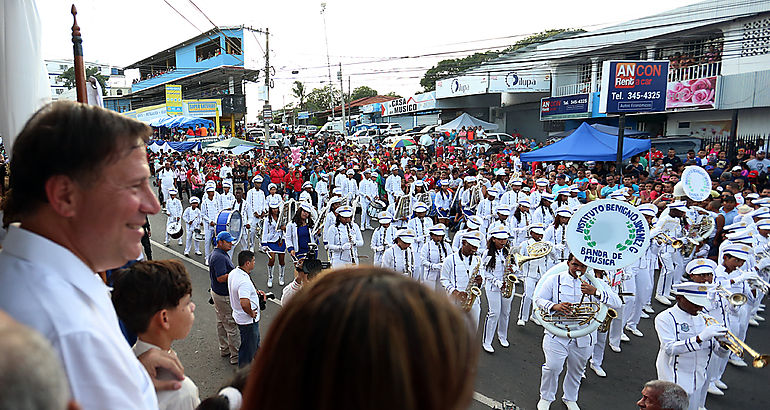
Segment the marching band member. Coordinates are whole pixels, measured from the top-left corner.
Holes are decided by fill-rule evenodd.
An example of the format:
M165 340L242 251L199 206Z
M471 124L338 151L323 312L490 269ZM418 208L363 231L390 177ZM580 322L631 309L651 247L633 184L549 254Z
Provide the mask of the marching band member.
M508 243L509 233L504 225L498 224L491 228L487 245L487 251L483 260L481 270L483 274L488 305L488 311L484 329L482 347L487 353L495 353L492 344L495 333L501 346L505 348L510 347L507 338L513 292L509 298L504 298L502 292L509 286L516 286L505 281L505 276L508 272L506 262L509 252Z
M524 292L520 306L518 317L517 326L524 326L531 316L533 320L537 320L531 315L531 306L533 299L535 286L542 276L547 271L549 264L546 259L551 258L554 253L553 247L551 253L546 257L528 261L523 263L519 271L523 277L524 283ZM541 224L534 224L529 227L529 234L530 238L520 244L518 253L524 256L529 256L528 247L534 243L543 241L544 230ZM519 280L523 279L520 275Z
M361 215L361 228L365 230L370 229L374 229L371 225L370 217L367 211L370 203L378 198L378 190L376 182L377 176L375 172L373 175L369 169L364 169L364 177L361 181L358 188L358 195L362 210Z
M215 195L215 187L209 184L206 188L206 195L203 199L201 205L201 211L203 220L205 227L204 233L205 237L204 241L205 253L205 259L204 263L208 266L208 260L212 251L212 239L215 235L217 217L220 211L219 206L219 202Z
M272 289L273 283L273 268L275 264L276 255L279 263L279 285L284 286L285 258L286 245L284 239L284 230L287 228L278 226L278 221L282 202L276 195L268 200L268 214L264 221L263 226L261 242L262 249L268 256L267 268L268 276L267 286Z
M529 195L530 200L532 204L538 204L542 201L542 196L548 193L547 191L549 183L548 179L542 178L536 180L535 184L534 189ZM555 196L551 199L552 203Z
M577 401L581 380L588 358L591 354L593 345L596 339L596 332L572 339L554 335L546 329L544 333L543 346L545 362L542 368L540 391L540 400L537 405L537 410L547 410L555 399L559 377L566 361L567 373L564 378L562 400L569 410L580 410ZM568 269L561 273L544 278L544 282L534 296L535 306L547 312L554 311L569 315L572 311L572 305L577 305L585 294L592 302L603 303L615 309L620 303L619 297L610 291L596 288L588 282L584 282L580 276L585 275L587 267L570 253L567 259Z
M407 227L413 230L415 234L414 246L413 246L415 255L417 255L417 263L414 267L414 272L415 278L419 280L421 278L422 270L421 262L419 259L419 252L423 244L428 238L428 231L433 225L433 221L426 216L428 209L427 205L422 202L417 202L414 207L415 216L409 220Z
M306 181L301 185L302 190L299 195L298 201L302 202L306 202L313 205L313 197L312 193L313 189L312 183L310 181Z
M466 217L473 215L473 211L471 208L470 210L471 191L476 182L477 178L469 175L463 178L464 186L460 189L458 194L460 199L460 203L461 209L463 213Z
M461 240L467 233L479 231L481 236L486 235L481 230L481 218L475 215L472 216L468 217L466 228L458 231L455 235L453 239L452 248L456 251L460 250L462 244ZM481 242L479 252L483 252L485 249L485 243Z
M567 246L566 239L566 228L573 212L566 206L555 211L556 216L552 224L545 228L543 240L552 243L554 246L554 258L553 265L546 267L546 270L554 265L567 260L570 251Z
M492 188L502 195L506 190L506 172L504 168L500 168L494 172L495 178L495 182L492 186Z
M569 187L569 192L570 196L566 199L569 207L573 212L577 210L581 205L579 200L577 196L579 192L577 185L573 185Z
M552 194L546 192L540 195L540 202L535 202L531 198L531 202L534 208L532 214L533 223L538 223L544 226L548 226L552 224L555 217L555 211L551 207L554 197Z
M344 166L340 166L337 170L337 172L334 178L334 188L341 188L344 197L344 193L347 188L346 183L347 177Z
M306 257L310 249L310 245L313 241L310 230L313 228L315 222L311 218L313 207L310 202L301 201L295 214L290 222L286 225L286 250L295 262L295 270L301 271L301 264L298 262ZM278 282L282 285L280 276ZM314 257L317 257L317 249L316 251Z
M520 199L518 206L512 215L510 225L512 228L513 243L516 247L522 242L526 241L527 237L527 228L532 222L532 216L530 212L530 201L525 197Z
M745 264L755 256L752 246L736 243L727 246L723 250L722 263L716 268L714 282L731 293L742 293L748 297L747 303L734 309L730 309L726 326L741 340L745 340L749 317L749 304L753 302L754 294L748 282L758 279L758 274L753 270L741 269ZM735 354L731 354L728 363L738 367L747 367L745 361Z
M236 200L235 195L231 192L232 186L232 182L223 182L222 187L223 185L223 193L219 195L220 205L220 210L230 210L234 209L235 201Z
M634 303L635 287L634 269L630 267L625 267L607 271L607 280L611 289L619 296L621 303L616 309L618 315L617 319L611 321L609 330L607 336L611 350L617 353L621 352L621 341L627 342L631 340L623 332L625 322Z
M160 183L162 195L161 201L163 206L165 207L165 204L169 197L169 193L168 191L174 187L175 173L171 166L171 161L166 161L163 168L156 172L156 177Z
M553 203L552 201L551 207L554 212L561 208L566 208L571 209L568 198L569 198L569 187L565 187L555 193L554 192L555 200Z
M415 232L409 228L405 228L397 231L394 243L389 246L383 253L382 260L379 266L385 268L390 269L417 280L420 280L415 274L415 258L414 249L411 245L415 242L416 236Z
M512 224L513 219L510 217L511 211L508 205L500 203L494 210L494 215L491 221L491 226L501 224L506 227L509 233L509 239L513 237L514 227Z
M449 214L452 203L453 195L449 188L449 180L444 179L437 182L438 190L434 198L434 205L436 209L438 221L447 226L449 219Z
M343 190L343 196L348 199L348 203L352 205L355 199L358 195L358 185L354 177L355 173L353 169L348 169L345 176L343 180L344 185ZM355 209L353 209L353 210L355 214Z
M722 357L728 352L720 346L715 339L725 336L727 329L719 324L706 324L703 316L699 315L704 306L710 306L709 291L713 286L705 283L683 282L674 286L676 304L657 315L655 319L655 327L660 343L660 347L656 362L658 379L678 383L691 397L689 410L697 410L699 403L695 398L701 396L701 391L706 385L708 359L712 350Z
M636 294L633 305L628 305L629 315L624 328L636 336L643 337L643 333L637 328L640 318L645 317L649 317L644 311L645 307L650 305L652 295L654 275L654 271L657 260L658 246L655 240L651 240L650 245L645 251L639 260L628 269L634 269L634 273ZM655 217L658 211L657 206L650 204L644 204L637 207L644 217L650 228L650 238L654 238L656 232L652 229Z
M476 215L482 218L483 222L482 226L485 230L491 226L491 220L493 216L493 202L497 196L497 193L494 188L489 188L486 193L486 197L480 201L476 211Z
M398 166L394 165L390 167L391 174L387 178L385 184L385 190L388 195L388 200L389 204L393 204L398 197L404 194L401 188L402 179L398 172L399 170Z
M512 186L511 190L505 191L500 198L500 202L507 205L511 208L515 207L519 201L519 196L524 195L522 191L523 182L521 178L513 177L511 184Z
M402 213L402 214L397 220L398 212L397 206L399 201L404 195L397 195L395 201L391 202L388 206L386 210L393 216L392 224L397 228L406 228L408 223L409 218L411 215L411 204L409 209Z
M169 236L168 229L171 224L177 222L181 222L182 213L183 209L181 201L176 197L178 191L174 188L170 188L168 192L169 197L166 202L166 213L168 217L167 220L166 231L164 245L169 245ZM182 246L182 240L181 235L178 241L178 245Z
M194 230L201 226L202 220L201 215L201 211L199 207L200 201L198 197L194 196L190 198L190 206L185 209L182 215L182 219L186 224L185 248L184 255L189 257L189 254L193 241L195 245L195 255L201 255L199 241L194 240Z
M466 232L462 237L459 250L451 254L444 262L442 266L440 280L442 287L446 292L458 305L462 305L466 301L469 296L466 291L469 287L469 283L473 282L476 286L481 287L483 284L483 277L479 274L474 275L480 268L480 259L477 255L478 250L481 245L481 234L477 231ZM472 305L469 313L474 333L478 328L481 310L480 298L476 298Z
M330 254L330 260L332 268L344 265L352 264L357 265L359 262L357 247L363 246L363 239L359 226L352 221L353 215L353 209L349 206L342 206L336 209L337 218L335 222L326 228L325 237L328 243L327 248Z
M606 344L609 332L596 332L596 339L592 347L591 356L589 362L589 366L599 378L608 376L602 367ZM594 269L594 273L596 277L608 283L609 289L617 296L617 288L612 287L610 275L606 271ZM619 352L619 346L617 349L613 349L613 351ZM617 321L614 318L609 326L612 326L612 322Z
M268 204L272 201L274 201L273 197L274 198L279 201L279 208L281 207L283 203L283 199L281 195L277 194L277 185L271 182L268 186L268 193L269 193L266 198L266 203L269 203Z
M325 205L330 192L329 189L328 178L329 180L329 174L325 173L321 173L320 178L316 184L315 189L318 195L318 204L317 208L319 213Z
M392 244L396 234L396 228L391 225L392 218L387 211L383 211L378 214L379 227L372 234L370 246L374 255L374 266L380 266L383 253L391 243Z
M244 198L243 190L240 186L235 189L235 198L234 209L238 211L241 216L243 225L242 230L239 240L241 246L241 250L246 250L250 248L250 245L248 235L251 229L250 218L248 217L251 213L249 203ZM231 257L237 244L233 244L230 255Z
M674 279L677 275L681 276L684 268L682 254L667 241L659 247L659 258L662 263L661 270L657 283L655 300L669 307L674 299L669 296ZM662 214L660 218L654 227L659 234L665 233L668 237L676 239L684 236L683 228L684 224L684 219L687 209L684 201L675 201L667 205L668 215Z
M266 212L267 204L264 192L260 187L264 178L260 175L256 175L252 180L254 185L247 193L246 201L249 205L250 214L244 217L250 226L251 229L247 232L248 244L249 249L254 249L257 239L261 240L261 238L254 238L258 229L257 227L263 223L262 220Z
M770 219L763 219L756 222L757 235L753 236L756 244L756 248L757 261L756 268L761 279L768 281L767 268L770 264L770 257L766 256L770 250ZM749 323L754 326L758 325L758 321L764 321L764 318L758 315L761 302L764 298L765 294L761 290L756 290L757 294L754 302L751 307L750 318Z
M452 253L452 248L445 239L446 226L440 223L430 227L428 230L430 237L422 247L419 253L419 260L421 261L422 271L421 282L432 289L437 290L439 284L438 282L443 264L444 260Z

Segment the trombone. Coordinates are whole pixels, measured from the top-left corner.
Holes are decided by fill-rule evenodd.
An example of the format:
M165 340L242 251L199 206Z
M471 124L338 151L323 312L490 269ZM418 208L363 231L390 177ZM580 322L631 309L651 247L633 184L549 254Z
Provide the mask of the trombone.
M731 292L720 285L715 289L718 295L725 298L733 307L738 307L742 306L746 303L748 299L746 295L742 293L737 293Z
M744 352L748 353L753 359L752 364L754 368L762 368L766 366L770 360L770 355L763 355L754 350L741 340L734 334L727 329L725 336L719 342L724 348L728 349L741 358ZM706 324L722 326L717 320L701 312L698 314L703 317Z

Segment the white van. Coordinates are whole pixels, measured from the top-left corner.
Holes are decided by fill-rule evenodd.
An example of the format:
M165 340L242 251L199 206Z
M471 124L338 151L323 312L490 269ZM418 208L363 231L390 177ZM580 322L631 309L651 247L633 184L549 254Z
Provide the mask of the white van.
M377 125L378 129L381 135L399 135L403 133L403 129L401 128L400 124L394 123L381 123Z

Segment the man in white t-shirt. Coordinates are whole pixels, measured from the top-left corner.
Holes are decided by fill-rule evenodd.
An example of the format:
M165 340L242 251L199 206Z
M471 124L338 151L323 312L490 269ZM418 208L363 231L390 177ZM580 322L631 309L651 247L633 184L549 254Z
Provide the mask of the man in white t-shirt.
M256 289L249 276L255 265L254 253L245 249L238 254L238 267L229 272L228 281L228 286L233 317L239 329L241 342L238 352L238 364L241 368L247 365L253 360L260 343L259 325L260 313L259 297Z

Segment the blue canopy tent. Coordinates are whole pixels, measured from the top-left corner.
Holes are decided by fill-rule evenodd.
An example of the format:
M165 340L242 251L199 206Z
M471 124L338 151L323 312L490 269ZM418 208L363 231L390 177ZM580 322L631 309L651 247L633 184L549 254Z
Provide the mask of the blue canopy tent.
M572 134L557 142L537 150L521 154L520 159L525 162L566 160L575 161L615 161L617 154L617 136L603 133L583 122ZM623 160L627 159L650 149L651 141L631 138L623 138Z
M195 151L200 151L202 147L201 142L187 141L172 141L154 140L150 140L147 145L152 148L154 146L157 148L153 150L155 152L162 147L165 149L166 147L175 150L173 151L184 152L192 150Z
M612 135L617 136L619 131L618 127L608 125L600 124L593 124L590 126L601 132ZM625 129L624 136L634 137L641 136L649 136L649 133L642 131L640 131ZM550 137L564 137L569 135L573 133L576 129L570 129L562 132L551 134Z

